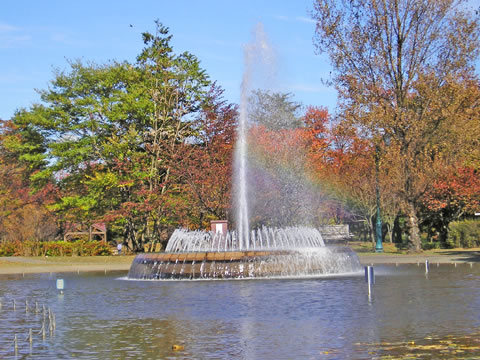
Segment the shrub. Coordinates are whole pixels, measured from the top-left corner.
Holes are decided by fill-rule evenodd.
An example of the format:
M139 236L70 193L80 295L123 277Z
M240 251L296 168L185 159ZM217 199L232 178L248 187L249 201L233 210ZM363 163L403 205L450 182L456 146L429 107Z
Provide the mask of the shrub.
M2 241L0 244L0 256L11 256L15 255L16 251L16 247L14 242L8 241Z
M112 253L110 246L106 244L96 241L79 240L74 242L58 241L26 241L22 242L16 241L5 241L0 243L0 256L104 256L111 255Z
M423 250L440 249L442 244L439 242L438 241L432 242L422 240L422 248Z
M455 247L463 247L467 248L476 247L480 246L480 221L476 220L466 220L462 221L458 221L450 223L449 227L449 231L447 241L448 245Z

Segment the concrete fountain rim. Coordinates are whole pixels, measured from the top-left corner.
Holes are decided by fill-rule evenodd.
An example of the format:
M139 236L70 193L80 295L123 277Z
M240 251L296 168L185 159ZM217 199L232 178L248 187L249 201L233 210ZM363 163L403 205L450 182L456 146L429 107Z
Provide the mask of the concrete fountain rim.
M148 259L156 261L170 262L175 261L184 261L188 262L193 261L199 262L200 261L247 261L250 259L266 258L274 256L285 256L299 254L303 254L306 252L313 252L320 250L334 250L337 252L347 251L352 250L347 247L339 246L332 247L328 246L328 247L310 248L280 249L241 250L215 251L181 252L168 252L144 253L137 255L138 258L143 260Z

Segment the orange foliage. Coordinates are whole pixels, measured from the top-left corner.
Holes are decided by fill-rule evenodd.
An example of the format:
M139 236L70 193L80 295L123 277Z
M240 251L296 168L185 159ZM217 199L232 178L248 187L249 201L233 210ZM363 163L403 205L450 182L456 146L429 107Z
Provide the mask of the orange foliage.
M449 169L444 175L433 182L433 185L425 195L423 199L424 204L429 211L437 212L442 211L448 211L453 214L468 213L472 214L480 210L480 174L472 168L460 167L455 169Z
M52 239L56 234L58 230L55 217L47 210L46 206L52 202L55 193L55 189L51 184L47 185L40 191L36 193L32 193L29 182L28 177L29 170L22 166L13 154L1 147L3 141L9 130L9 124L3 124L4 128L0 138L0 240L15 241L35 240L33 241Z

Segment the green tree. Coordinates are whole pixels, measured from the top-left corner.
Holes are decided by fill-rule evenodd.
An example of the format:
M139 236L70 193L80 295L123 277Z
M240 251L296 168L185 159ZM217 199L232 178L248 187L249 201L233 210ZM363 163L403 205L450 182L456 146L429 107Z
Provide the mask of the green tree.
M199 60L190 53L175 54L170 44L172 36L168 34L168 29L156 21L156 34L143 33L144 48L133 65L127 62L113 62L103 65L75 61L70 64L70 71L57 71L48 89L40 92L43 104L34 105L31 109L19 111L12 120L21 132L31 129L41 137L40 145L46 150L39 154L40 159L25 159L31 161L45 161L49 166L33 175L32 179L41 186L47 179L55 178L61 192L60 198L53 208L64 216L65 220L88 223L102 219L109 221L112 228L122 232L124 238L131 249L138 249L144 241L160 239L161 233L172 224L177 191L170 186L175 183L171 176L172 163L180 145L199 132L195 120L206 98L209 87L208 75L200 68ZM27 141L22 146L35 145L39 142Z
M249 121L254 124L264 126L268 129L272 130L289 129L293 129L301 126L302 124L301 118L298 113L301 107L301 104L291 100L292 95L288 93L283 93L258 90L254 90L248 99L248 111Z
M316 0L313 15L317 23L315 43L318 50L328 52L334 69L333 81L341 98L340 109L345 118L362 127L384 152L391 151L385 148L384 139L388 138L396 152L395 172L401 179L397 190L403 211L408 218L410 248L414 251L421 251L419 228L419 202L429 183L429 179L436 177L437 161L454 161L473 148L475 136L470 136L468 141L462 140L457 128L465 130L475 122L475 110L478 106L478 83L474 73L474 64L479 52L479 21L461 5L461 1L448 0L428 1L391 0L381 1L354 0L350 1Z

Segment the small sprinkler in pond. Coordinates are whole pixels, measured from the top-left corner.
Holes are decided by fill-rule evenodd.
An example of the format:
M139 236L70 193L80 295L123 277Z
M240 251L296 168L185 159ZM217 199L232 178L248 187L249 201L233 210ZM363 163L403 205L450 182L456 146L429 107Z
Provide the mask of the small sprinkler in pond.
M57 279L56 281L56 285L58 291L59 289L61 295L62 293L63 295L64 285L64 280L62 279Z
M429 270L429 260L425 260L425 273L428 274Z

